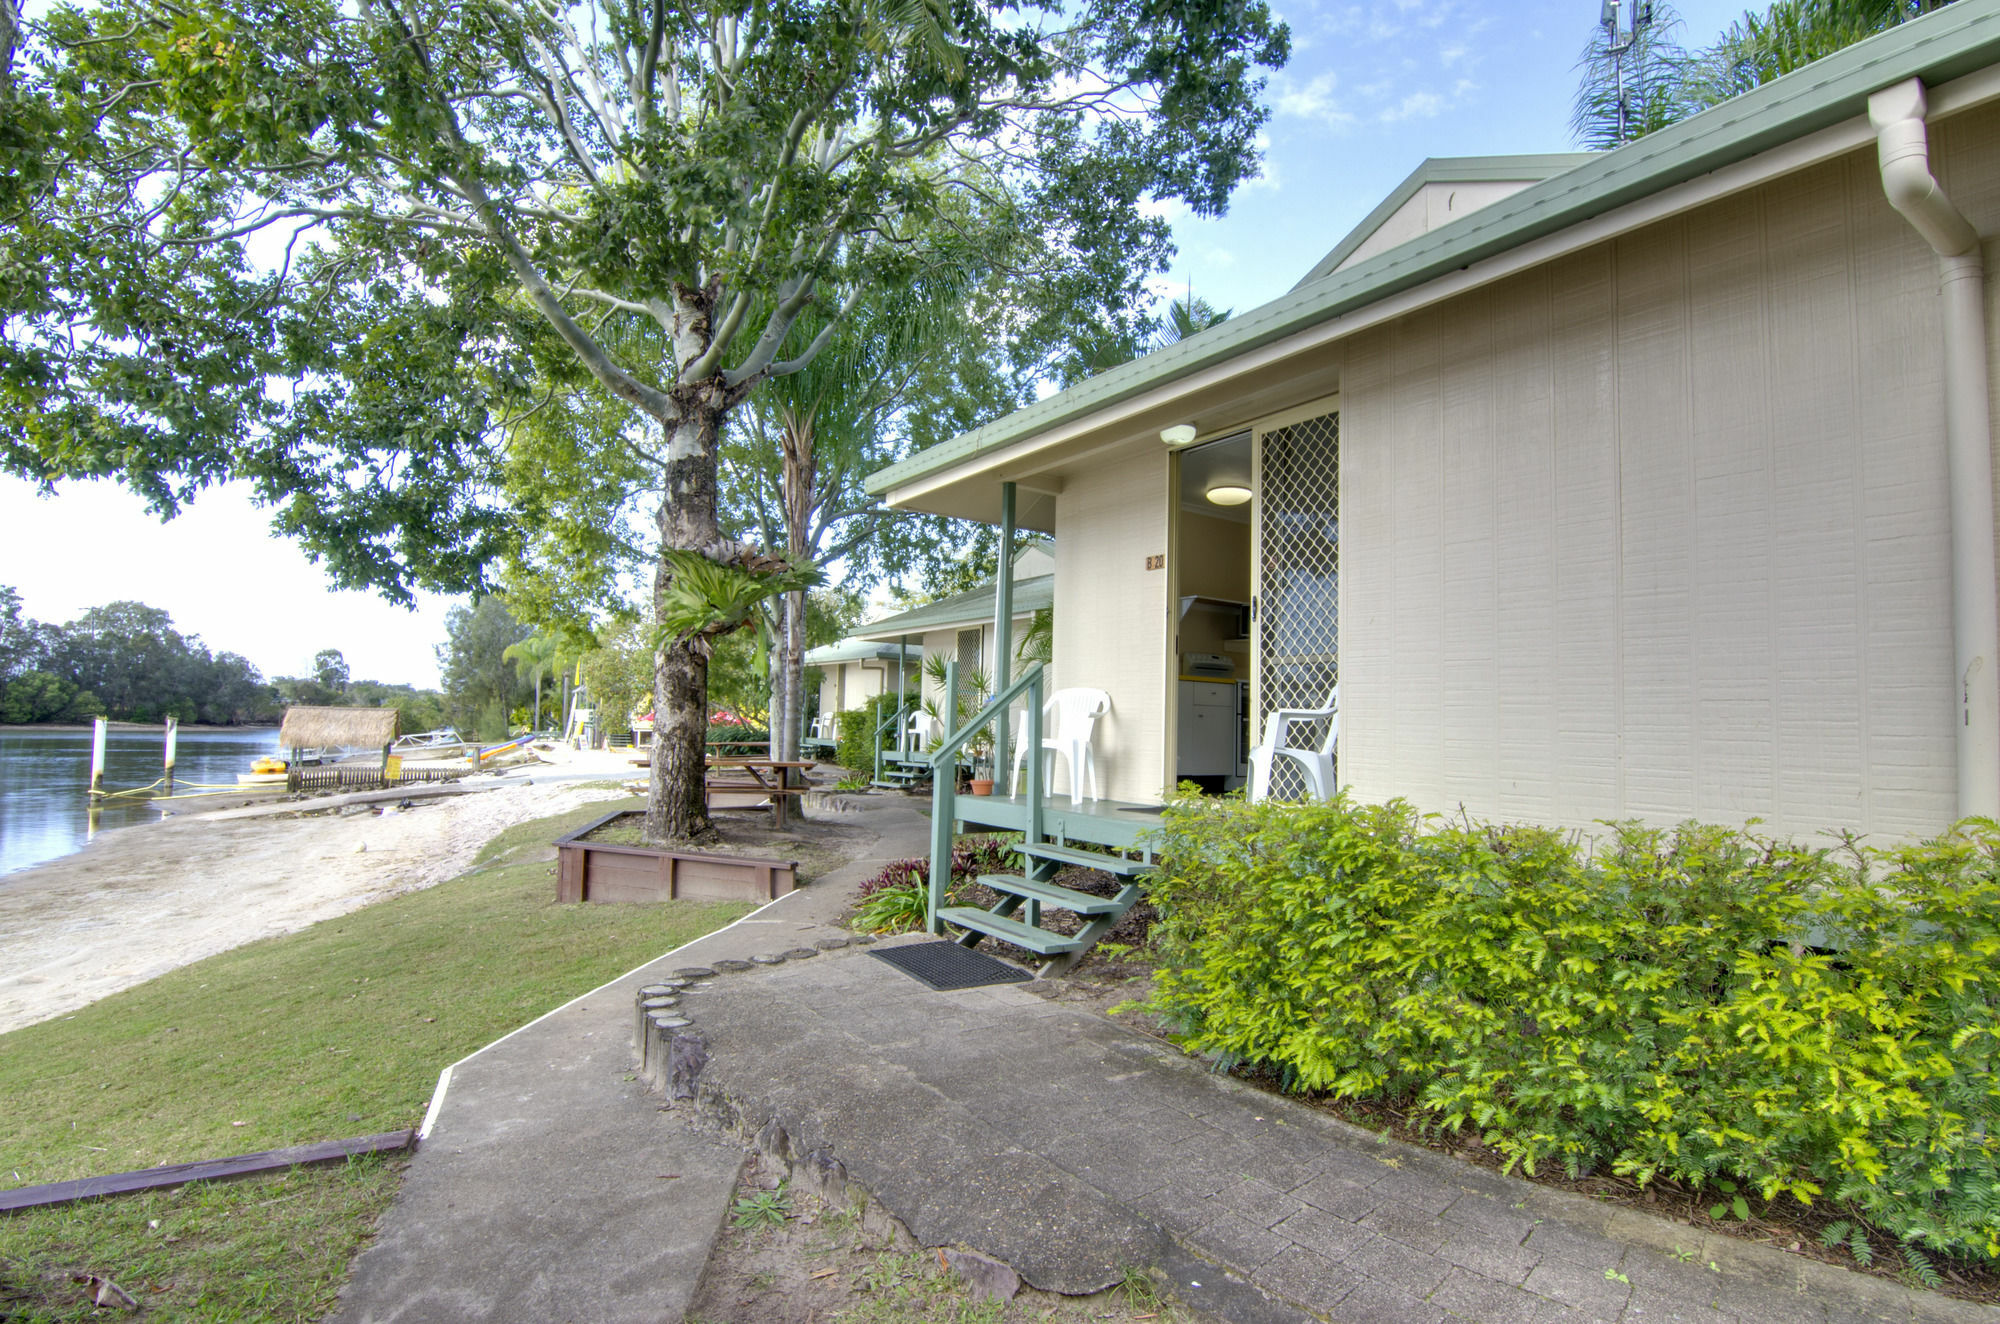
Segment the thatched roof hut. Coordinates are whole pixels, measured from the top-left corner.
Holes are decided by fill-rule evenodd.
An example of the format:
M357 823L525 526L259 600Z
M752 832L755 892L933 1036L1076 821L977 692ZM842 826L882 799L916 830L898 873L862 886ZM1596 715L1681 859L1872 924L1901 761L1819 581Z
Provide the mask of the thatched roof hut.
M279 736L279 746L284 749L341 747L379 749L392 744L398 735L399 711L393 708L319 707L295 706L286 710Z

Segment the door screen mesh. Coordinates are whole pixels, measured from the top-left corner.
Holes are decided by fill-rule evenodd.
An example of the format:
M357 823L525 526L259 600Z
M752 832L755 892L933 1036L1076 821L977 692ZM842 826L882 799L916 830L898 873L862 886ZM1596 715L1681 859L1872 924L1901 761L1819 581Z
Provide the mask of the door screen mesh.
M1258 720L1254 739L1262 739L1267 715L1277 708L1319 708L1337 681L1338 487L1339 415L1329 414L1262 434L1259 503L1260 558L1257 615L1258 669ZM1273 768L1272 798L1303 799L1307 783L1286 760ZM1286 744L1316 748L1325 735L1324 724L1295 723Z

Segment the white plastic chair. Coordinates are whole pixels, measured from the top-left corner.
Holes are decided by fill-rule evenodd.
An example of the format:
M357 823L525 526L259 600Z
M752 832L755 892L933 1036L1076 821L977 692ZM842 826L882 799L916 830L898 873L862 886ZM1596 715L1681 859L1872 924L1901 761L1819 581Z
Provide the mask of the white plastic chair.
M1278 709L1269 713L1262 743L1250 751L1251 775L1249 798L1252 803L1268 798L1275 762L1282 758L1294 764L1307 781L1312 798L1330 800L1336 791L1334 760L1339 731L1338 685L1329 692L1325 705L1317 709ZM1325 737L1317 749L1285 745L1292 722L1327 722Z
M1083 783L1088 778L1091 800L1101 799L1092 742L1095 721L1109 712L1112 701L1103 690L1076 688L1056 691L1044 704L1042 750L1044 791L1053 783L1054 759L1060 755L1068 770L1072 805L1081 804ZM1025 715L1017 723L1010 793L1016 793L1025 768Z

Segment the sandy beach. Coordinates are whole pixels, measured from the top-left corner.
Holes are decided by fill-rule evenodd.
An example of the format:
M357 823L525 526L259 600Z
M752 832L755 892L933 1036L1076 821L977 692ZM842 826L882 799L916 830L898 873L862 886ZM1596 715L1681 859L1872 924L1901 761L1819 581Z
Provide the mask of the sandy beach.
M379 900L432 885L466 870L482 844L515 822L562 812L622 794L601 784L524 785L420 803L410 810L301 817L179 818L107 832L76 853L0 879L0 1033L54 1017L183 965L257 939L288 933Z

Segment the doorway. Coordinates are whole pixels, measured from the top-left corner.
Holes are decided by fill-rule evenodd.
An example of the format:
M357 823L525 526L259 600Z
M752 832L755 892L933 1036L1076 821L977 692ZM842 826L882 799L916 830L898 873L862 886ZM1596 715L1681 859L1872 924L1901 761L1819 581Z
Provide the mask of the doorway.
M1174 569L1173 715L1175 780L1192 782L1211 794L1241 787L1248 773L1251 655L1253 438L1247 430L1187 448L1176 455L1176 515L1169 563Z

